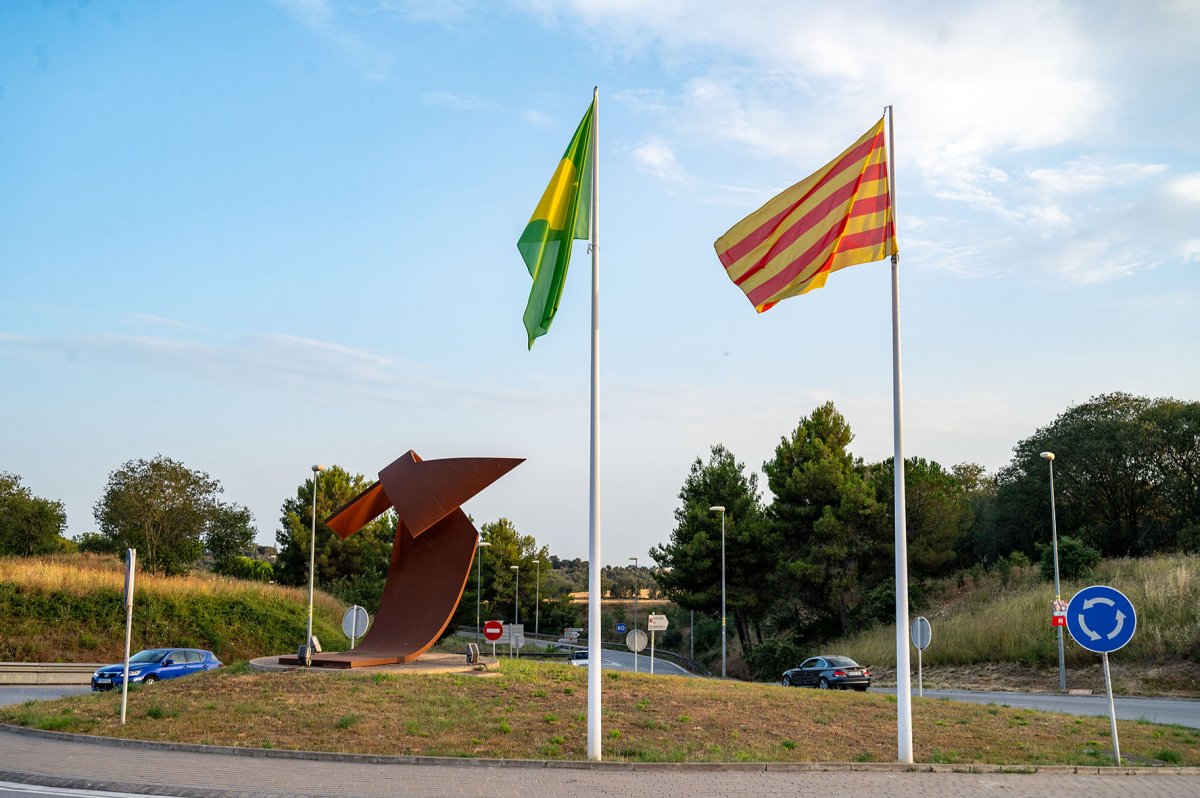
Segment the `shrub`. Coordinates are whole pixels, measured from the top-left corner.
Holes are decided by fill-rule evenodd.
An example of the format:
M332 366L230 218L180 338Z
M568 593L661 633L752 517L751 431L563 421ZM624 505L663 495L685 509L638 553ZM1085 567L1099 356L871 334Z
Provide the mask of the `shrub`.
M1098 551L1080 540L1069 536L1063 536L1058 539L1058 554L1060 578L1064 580L1076 580L1087 576L1100 561L1101 556ZM1053 545L1042 545L1040 553L1040 572L1043 579L1049 581L1054 579Z
M803 658L803 653L793 640L787 637L768 637L745 654L745 659L756 680L765 681L777 681L785 670L796 667Z

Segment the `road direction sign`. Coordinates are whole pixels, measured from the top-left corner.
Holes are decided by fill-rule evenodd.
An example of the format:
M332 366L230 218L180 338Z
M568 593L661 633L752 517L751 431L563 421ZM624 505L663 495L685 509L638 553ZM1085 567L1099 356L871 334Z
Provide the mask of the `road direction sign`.
M652 632L668 630L668 618L663 614L649 614L647 621L647 629Z
M490 620L485 622L483 629L483 634L486 639L494 642L500 639L504 631L504 626L502 622L498 620Z
M1068 630L1074 640L1085 649L1099 653L1108 653L1120 649L1130 641L1136 628L1136 613L1131 602L1124 594L1112 587L1101 585L1094 585L1082 589L1070 599L1066 613Z
M914 646L920 651L925 650L929 645L931 641L931 626L928 620L924 616L919 616L911 623L911 636Z
M627 634L626 639L626 643L630 650L635 652L639 652L645 648L647 644L647 635L642 629L635 629Z
M366 631L369 621L369 617L367 612L363 607L356 605L352 605L346 612L342 620L342 629L346 637L350 638L352 641L362 636Z
M625 634L627 631L627 623L616 623L616 632L619 634Z

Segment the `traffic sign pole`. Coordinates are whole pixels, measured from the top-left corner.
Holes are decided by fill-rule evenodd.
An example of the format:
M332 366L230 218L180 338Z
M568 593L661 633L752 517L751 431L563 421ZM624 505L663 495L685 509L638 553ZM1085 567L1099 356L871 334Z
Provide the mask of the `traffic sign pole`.
M1110 725L1113 744L1113 752L1115 764L1120 767L1121 761L1113 695L1109 665L1108 655L1105 651L1102 656L1104 675L1110 713Z

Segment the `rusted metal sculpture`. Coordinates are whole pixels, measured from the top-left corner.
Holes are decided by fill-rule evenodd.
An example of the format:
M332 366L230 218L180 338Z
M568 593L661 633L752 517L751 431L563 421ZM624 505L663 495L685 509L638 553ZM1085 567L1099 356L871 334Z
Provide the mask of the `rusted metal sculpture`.
M479 534L459 506L524 461L516 458L458 458L424 461L411 450L379 472L379 480L326 519L326 525L344 540L392 507L399 517L387 578L375 621L357 646L352 651L314 655L311 664L318 667L351 668L414 661L437 641L453 616L468 579ZM296 657L280 657L282 664L298 664Z

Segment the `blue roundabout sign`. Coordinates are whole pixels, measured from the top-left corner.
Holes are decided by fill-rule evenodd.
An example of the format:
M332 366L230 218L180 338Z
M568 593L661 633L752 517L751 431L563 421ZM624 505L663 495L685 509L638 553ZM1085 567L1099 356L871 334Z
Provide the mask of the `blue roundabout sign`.
M1073 596L1067 606L1066 617L1068 631L1076 642L1085 649L1098 653L1106 653L1118 650L1130 641L1136 628L1136 613L1131 602L1123 593L1109 586L1095 585L1081 589Z

